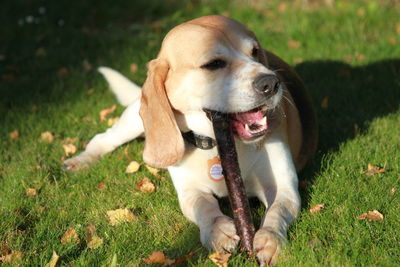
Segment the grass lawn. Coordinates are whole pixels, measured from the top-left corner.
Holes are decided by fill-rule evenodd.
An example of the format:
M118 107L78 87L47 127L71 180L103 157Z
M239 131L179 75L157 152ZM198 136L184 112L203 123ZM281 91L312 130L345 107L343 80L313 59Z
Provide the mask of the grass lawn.
M243 22L256 34L265 48L273 51L294 66L311 92L318 113L320 129L320 145L316 155L300 176L303 209L299 217L289 230L289 245L282 253L279 266L400 266L400 39L400 4L390 0L336 0L330 8L324 1L178 1L141 0L137 1L64 1L3 1L0 12L0 260L6 265L43 266L50 261L53 251L60 255L59 264L63 266L131 266L146 265L143 260L156 250L162 251L170 258L180 258L194 252L194 256L180 264L192 266L213 266L207 250L200 247L198 228L181 215L174 189L167 173L163 172L158 179L142 166L138 172L129 175L124 171L131 160L141 161L142 139L121 147L87 170L71 174L62 170L63 143L75 143L79 153L93 135L108 128L107 121L100 121L98 112L117 103L104 80L96 71L96 67L103 65L117 69L140 84L145 80L146 62L156 56L162 38L169 29L184 21L207 14L225 14ZM120 208L131 209L137 218L134 222L111 226L106 212ZM98 248L88 248L85 238L88 224L93 224L103 242ZM135 185L146 175L156 185L156 192L148 194L136 190ZM253 266L256 262L237 252L230 259L230 266ZM385 217L380 222L357 219L362 213L377 209ZM75 229L79 242L60 242L61 238L71 226ZM258 202L252 201L254 220L258 225L263 209ZM370 163L386 170L368 177L364 172ZM41 134L49 130L55 138L53 142L41 142ZM324 204L324 208L314 215L308 210L316 204ZM118 116L124 109L119 106L109 118ZM131 63L137 64L137 71L131 72Z

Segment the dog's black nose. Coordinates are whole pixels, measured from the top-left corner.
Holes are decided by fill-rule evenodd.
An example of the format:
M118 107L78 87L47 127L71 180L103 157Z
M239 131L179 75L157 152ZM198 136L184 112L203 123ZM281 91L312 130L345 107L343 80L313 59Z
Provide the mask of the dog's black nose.
M257 76L253 83L252 82L253 89L267 97L269 97L277 93L280 85L280 81L276 75L266 74L262 74L258 76Z

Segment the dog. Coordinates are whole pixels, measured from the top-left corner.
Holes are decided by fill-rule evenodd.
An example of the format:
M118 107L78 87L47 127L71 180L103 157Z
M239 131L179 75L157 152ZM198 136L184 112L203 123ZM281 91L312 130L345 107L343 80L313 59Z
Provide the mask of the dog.
M64 162L65 169L73 171L89 165L119 146L140 136L146 136L143 157L147 165L168 169L178 196L181 209L184 215L199 227L201 243L209 249L220 251L232 251L237 247L239 240L233 220L222 213L216 197L224 197L228 194L221 170L212 124L204 110L214 110L229 114L229 123L234 134L239 163L247 194L252 197L256 197L266 206L266 213L254 238L254 250L261 265L276 263L280 251L287 239L287 228L299 213L301 201L299 196L297 172L301 170L316 149L318 132L315 113L308 93L299 77L292 68L276 55L263 49L253 33L240 23L224 16L213 15L198 18L176 26L164 37L158 57L149 62L147 77L142 89L112 69L104 67L99 69L122 104L128 106L117 123L105 132L97 135L90 141L84 152Z

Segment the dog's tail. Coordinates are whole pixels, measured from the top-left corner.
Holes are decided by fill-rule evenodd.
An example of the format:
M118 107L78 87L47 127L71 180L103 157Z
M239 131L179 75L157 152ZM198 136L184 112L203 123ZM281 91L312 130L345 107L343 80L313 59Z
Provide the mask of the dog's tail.
M105 78L109 84L112 91L116 96L119 103L124 106L128 106L140 97L141 93L141 88L120 73L110 68L106 67L99 67L98 70Z

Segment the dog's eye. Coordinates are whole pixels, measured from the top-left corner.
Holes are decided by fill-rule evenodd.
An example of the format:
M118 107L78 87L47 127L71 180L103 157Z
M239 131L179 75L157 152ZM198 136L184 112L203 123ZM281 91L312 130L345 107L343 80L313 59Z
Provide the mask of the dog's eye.
M201 66L201 68L204 68L210 70L214 70L224 68L227 64L227 62L221 59L215 59Z
M257 58L259 53L259 49L256 47L255 46L252 50L251 54L253 58Z

